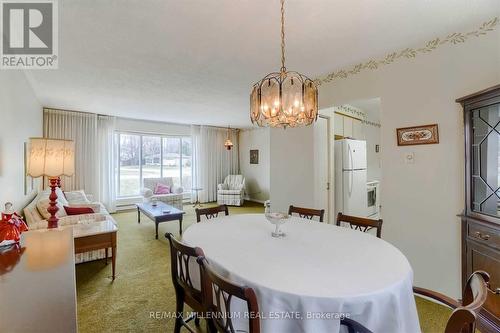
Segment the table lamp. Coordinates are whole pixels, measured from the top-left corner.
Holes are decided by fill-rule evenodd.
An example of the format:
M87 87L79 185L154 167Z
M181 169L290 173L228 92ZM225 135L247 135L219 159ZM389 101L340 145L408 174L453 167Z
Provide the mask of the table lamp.
M55 215L59 209L57 206L57 195L55 189L60 185L60 176L73 176L75 167L75 145L73 140L67 140L44 138L29 138L28 151L29 152L27 174L34 178L45 176L49 177L51 192L49 197L50 201L49 206L47 209L50 215L48 222L48 228L57 228L58 224L58 219Z

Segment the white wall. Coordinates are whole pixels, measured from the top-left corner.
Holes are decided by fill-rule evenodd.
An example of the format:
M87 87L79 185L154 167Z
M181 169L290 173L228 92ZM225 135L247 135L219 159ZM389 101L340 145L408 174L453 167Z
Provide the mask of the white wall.
M307 207L313 207L314 205L314 139L313 126L301 127L303 128L270 129L270 176L270 193L271 207L273 211L287 212L290 204Z
M15 210L22 209L31 196L24 194L24 144L31 137L42 136L42 108L35 96L33 91L25 76L24 72L17 70L3 70L0 74L0 116L1 120L0 141L0 210L3 210L3 206L5 202L9 201L13 202Z
M466 43L454 46L443 46L428 54L418 56L414 59L402 60L375 70L366 71L351 77L321 86L319 92L321 108L361 99L380 97L382 103L381 121L382 125L381 140L382 181L383 185L382 202L384 213L384 223L382 237L396 246L407 256L414 270L416 285L431 288L456 297L460 294L460 222L456 215L462 211L464 202L463 129L461 107L454 102L456 98L500 83L500 29L485 36L469 39ZM396 127L439 123L440 144L432 145L397 147L395 131ZM404 164L404 155L408 152L415 152L415 164Z
M269 199L270 191L270 128L256 128L254 129L247 129L239 131L239 151L240 169L242 174L246 179L246 189L247 199L259 202L263 202ZM259 149L259 164L250 164L250 155L249 151Z
M371 125L363 124L364 128L365 139L367 143L367 181L377 180L381 180L381 151L384 147L381 147L381 128ZM367 120L374 123L380 123L379 113L375 112L367 112ZM375 149L375 145L380 145L380 151L377 153Z

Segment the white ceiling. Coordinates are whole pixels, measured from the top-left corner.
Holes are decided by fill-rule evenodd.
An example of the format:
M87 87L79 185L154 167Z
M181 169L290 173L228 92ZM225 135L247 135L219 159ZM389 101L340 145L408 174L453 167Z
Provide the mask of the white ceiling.
M59 18L59 70L29 71L28 76L41 103L45 106L101 113L127 117L173 122L245 127L250 125L249 114L249 94L251 85L269 72L279 69L279 0L59 0L60 13ZM287 0L286 5L287 69L300 71L312 78L373 57L383 56L388 52L417 45L431 38L475 28L484 21L500 14L500 1L494 0Z

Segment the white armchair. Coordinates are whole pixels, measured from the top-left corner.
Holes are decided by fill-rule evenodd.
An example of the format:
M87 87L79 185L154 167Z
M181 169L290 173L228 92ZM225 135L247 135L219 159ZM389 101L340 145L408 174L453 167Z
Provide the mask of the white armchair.
M228 175L225 179L223 184L218 184L217 199L219 205L223 204L237 206L241 206L244 202L245 182L245 178L241 175Z
M182 210L183 206L183 195L184 189L179 186L174 186L172 177L166 177L162 178L144 178L144 188L140 191L144 202L149 202L153 199L158 200ZM171 190L171 194L154 194L155 187L159 183L169 186Z

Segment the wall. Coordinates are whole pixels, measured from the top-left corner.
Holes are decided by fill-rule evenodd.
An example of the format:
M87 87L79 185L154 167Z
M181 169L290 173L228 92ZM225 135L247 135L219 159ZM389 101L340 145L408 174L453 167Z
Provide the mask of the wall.
M263 202L269 199L270 191L270 128L256 128L254 129L249 129L241 130L239 134L239 151L240 169L242 174L246 179L246 191L247 199L259 202ZM259 164L250 164L250 155L249 150L259 149Z
M381 147L381 128L371 125L363 124L364 129L365 139L367 143L367 181L377 180L381 180L381 151L384 147ZM367 114L367 119L365 120L375 123L380 123L380 119L379 112L372 112L368 111ZM375 149L376 144L380 146L378 154Z
M383 238L398 247L408 258L414 270L416 285L431 288L456 297L460 295L460 227L457 215L462 211L464 202L463 127L461 107L453 101L457 98L500 83L500 28L488 35L469 39L463 44L441 46L429 54L419 55L414 59L401 60L374 70L368 70L347 78L322 85L319 92L321 108L342 104L355 100L377 97L381 97L381 141L382 181L383 185L382 200L384 219ZM440 144L431 145L397 147L395 128L430 123L439 123ZM404 155L408 152L415 152L415 164L405 164Z
M313 175L314 169L314 139L313 126L301 127L303 128L270 129L270 197L272 210L286 212L290 204L307 207L314 207L314 179Z
M15 210L21 210L33 195L24 195L24 144L31 137L42 136L42 108L25 76L24 72L17 70L3 70L0 74L0 116L2 120L2 127L0 133L0 209L3 210L3 206L6 201L11 201L14 205Z

